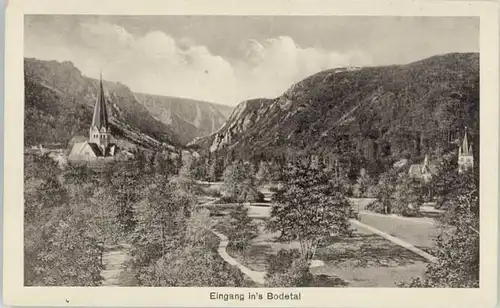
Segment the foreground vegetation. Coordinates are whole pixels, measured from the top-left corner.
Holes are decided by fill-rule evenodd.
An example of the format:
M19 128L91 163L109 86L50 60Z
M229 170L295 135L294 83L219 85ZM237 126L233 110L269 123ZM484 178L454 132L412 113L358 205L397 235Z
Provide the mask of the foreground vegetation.
M217 253L218 240L212 234L207 211L195 209L195 197L191 181L184 175L174 175L162 170L141 169L139 165L132 168L122 168L116 165L104 172L96 173L84 167L70 167L62 171L48 156L27 155L25 159L25 284L37 286L96 286L102 284L100 273L103 269L102 257L105 247L121 242L131 243L132 271L139 285L148 286L243 286L247 283L241 273L223 261Z
M127 274L134 277L135 284L145 286L251 286L240 271L226 263L217 253L219 239L212 233L215 221L208 211L196 206L198 196L207 194L194 183L199 166L196 159L186 159L181 169L168 168L163 164L151 164L140 159L133 165L115 165L108 169L97 173L84 167L68 167L62 171L48 156L25 155L25 284L47 286L94 286L102 284L103 256L105 248L118 243L127 243L131 245ZM320 259L327 257L323 248L351 235L349 221L353 213L347 197L352 196L353 186L362 194L375 193L384 212L410 215L418 210L422 185L394 170L373 179L362 173L354 185L343 174L312 168L305 164L290 164L280 172L280 184L274 191L269 219L264 222L267 231L281 234L279 241L299 243L297 251L283 250L265 260L266 287L290 287L319 285L310 271L310 265L321 249ZM479 211L477 170L458 175L454 159L442 158L438 173L429 184L433 186L439 203L446 211L440 220L441 235L437 238L434 251L428 251L438 258L438 262L427 266L425 277L397 283L402 287L477 287L479 283ZM213 194L228 201L229 216L219 231L227 235L230 242L227 250L243 256L260 232L243 203L262 199L259 186L267 184L276 176L266 163L260 163L256 169L248 162L235 161L222 174L225 183ZM333 284L322 282L324 286Z

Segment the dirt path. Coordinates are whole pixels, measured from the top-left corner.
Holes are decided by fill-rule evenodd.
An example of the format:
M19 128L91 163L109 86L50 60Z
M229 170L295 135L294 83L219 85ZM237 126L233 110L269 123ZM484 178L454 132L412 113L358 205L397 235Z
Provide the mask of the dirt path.
M212 232L219 237L220 241L218 251L219 255L229 264L236 267L244 274L254 281L256 284L263 285L265 281L265 272L254 271L248 268L232 257L227 253L226 248L229 242L228 238L224 235L215 231Z
M121 284L119 280L122 272L123 272L125 264L124 264L130 257L128 252L130 248L129 244L122 243L117 245L107 247L104 252L103 257L104 268L101 273L101 275L103 278L102 286L117 286Z

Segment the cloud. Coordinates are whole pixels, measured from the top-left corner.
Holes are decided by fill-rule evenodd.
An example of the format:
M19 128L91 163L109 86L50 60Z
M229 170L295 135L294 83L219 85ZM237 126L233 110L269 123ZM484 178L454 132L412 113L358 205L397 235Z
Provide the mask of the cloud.
M67 60L72 61L86 76L97 77L102 66L104 78L108 80L120 81L130 87L133 91L164 95L184 97L234 105L245 99L261 97L275 97L280 95L295 82L322 70L342 66L370 64L370 58L361 52L339 53L319 48L303 48L297 45L291 37L282 36L261 41L246 39L238 45L243 57L236 59L228 59L212 54L206 46L200 45L188 38L176 39L160 31L151 31L141 36L133 35L122 27L101 21L96 23L81 23L78 27L80 42L68 44L65 38L53 36L48 39L39 35L27 35L25 51L26 56L44 59Z

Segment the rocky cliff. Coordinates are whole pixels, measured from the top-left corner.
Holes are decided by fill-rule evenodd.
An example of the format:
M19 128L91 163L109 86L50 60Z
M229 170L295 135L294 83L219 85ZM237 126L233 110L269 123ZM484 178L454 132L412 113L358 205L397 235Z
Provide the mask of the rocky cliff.
M201 101L182 98L156 95L136 93L134 95L137 101L147 108L150 113L157 119L172 129L179 138L182 143L185 144L197 138L207 136L219 130L231 113L233 107Z
M213 153L224 153L229 151L237 157L245 158L282 156L288 152L314 153L319 154L327 152L338 154L356 165L388 165L402 158L420 160L425 153L435 157L446 151L457 148L453 142L463 133L464 127L468 125L476 155L479 147L479 55L475 53L437 55L436 56L405 65L326 70L311 76L294 85L281 96L274 99L262 99L243 102L236 107L226 124L216 134L194 141L191 146L208 149Z

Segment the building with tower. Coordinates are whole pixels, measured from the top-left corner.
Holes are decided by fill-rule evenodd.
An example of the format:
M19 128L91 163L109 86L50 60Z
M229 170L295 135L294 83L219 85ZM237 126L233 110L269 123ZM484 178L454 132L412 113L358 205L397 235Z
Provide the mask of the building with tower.
M473 167L473 155L472 146L469 142L468 137L467 126L465 129L465 133L464 138L460 146L459 145L458 156L458 168L459 166L458 172L461 173L465 171L471 170Z
M72 138L76 140L73 144L68 159L71 161L84 161L95 160L99 158L113 157L116 155L117 149L116 145L111 141L112 137L110 129L108 115L106 107L106 102L101 74L96 102L93 111L92 123L89 129L89 138L86 140L82 140L82 137L78 137Z

